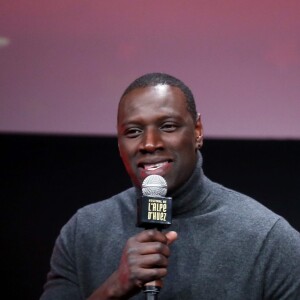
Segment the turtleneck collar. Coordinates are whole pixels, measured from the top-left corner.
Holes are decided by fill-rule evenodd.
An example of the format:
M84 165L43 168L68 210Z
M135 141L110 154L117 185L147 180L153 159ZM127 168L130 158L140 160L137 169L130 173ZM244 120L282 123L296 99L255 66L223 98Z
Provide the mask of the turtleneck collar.
M208 195L208 191L204 183L207 179L203 172L202 166L203 160L199 150L197 156L198 156L196 165L194 170L191 176L186 183L177 190L171 195L172 199L172 211L173 217L184 217L192 215L195 213L198 213L198 208L196 211L195 209L200 207L203 201L206 197ZM135 187L136 194L141 197L142 193L140 188Z
M185 184L172 194L173 217L183 217L187 215L193 214L196 208L200 207L201 204L206 197L208 193L205 187L204 182L206 178L204 174L202 169L203 159L199 150L198 155L197 163L193 172L191 176Z

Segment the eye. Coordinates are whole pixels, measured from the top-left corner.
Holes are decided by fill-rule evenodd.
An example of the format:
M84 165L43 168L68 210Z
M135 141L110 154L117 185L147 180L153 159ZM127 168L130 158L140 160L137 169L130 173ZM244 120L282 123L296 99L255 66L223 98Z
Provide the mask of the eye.
M126 128L125 135L126 137L130 138L134 138L138 136L142 133L142 130L138 128L128 128L127 130Z
M161 126L161 130L162 130L166 132L172 132L174 131L179 127L174 123L167 122L169 123L165 123Z

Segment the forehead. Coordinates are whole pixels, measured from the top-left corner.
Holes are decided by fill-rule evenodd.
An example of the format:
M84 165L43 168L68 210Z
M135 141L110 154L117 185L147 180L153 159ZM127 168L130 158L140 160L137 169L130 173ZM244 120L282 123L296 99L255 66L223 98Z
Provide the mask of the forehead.
M138 88L131 91L122 98L119 104L118 119L130 116L146 114L173 114L180 114L180 115L188 113L186 97L183 93L179 88L167 85L158 85L154 86L150 86L142 88Z

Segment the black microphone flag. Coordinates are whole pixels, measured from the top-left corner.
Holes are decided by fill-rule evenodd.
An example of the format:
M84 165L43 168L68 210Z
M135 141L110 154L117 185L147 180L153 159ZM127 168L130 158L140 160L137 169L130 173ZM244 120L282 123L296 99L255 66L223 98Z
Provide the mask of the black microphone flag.
M167 190L167 184L165 180L162 176L158 175L150 175L145 178L142 184L142 192L143 196L137 199L137 226L140 227L147 228L145 229L156 228L160 229L167 228L172 222L172 197L165 197Z

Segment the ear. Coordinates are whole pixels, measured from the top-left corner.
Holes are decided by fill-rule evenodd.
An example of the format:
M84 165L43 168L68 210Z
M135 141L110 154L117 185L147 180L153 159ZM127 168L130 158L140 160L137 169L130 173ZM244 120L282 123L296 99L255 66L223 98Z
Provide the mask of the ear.
M196 145L196 149L201 149L203 145L203 128L201 120L201 116L198 112L198 115L195 126L195 133Z

